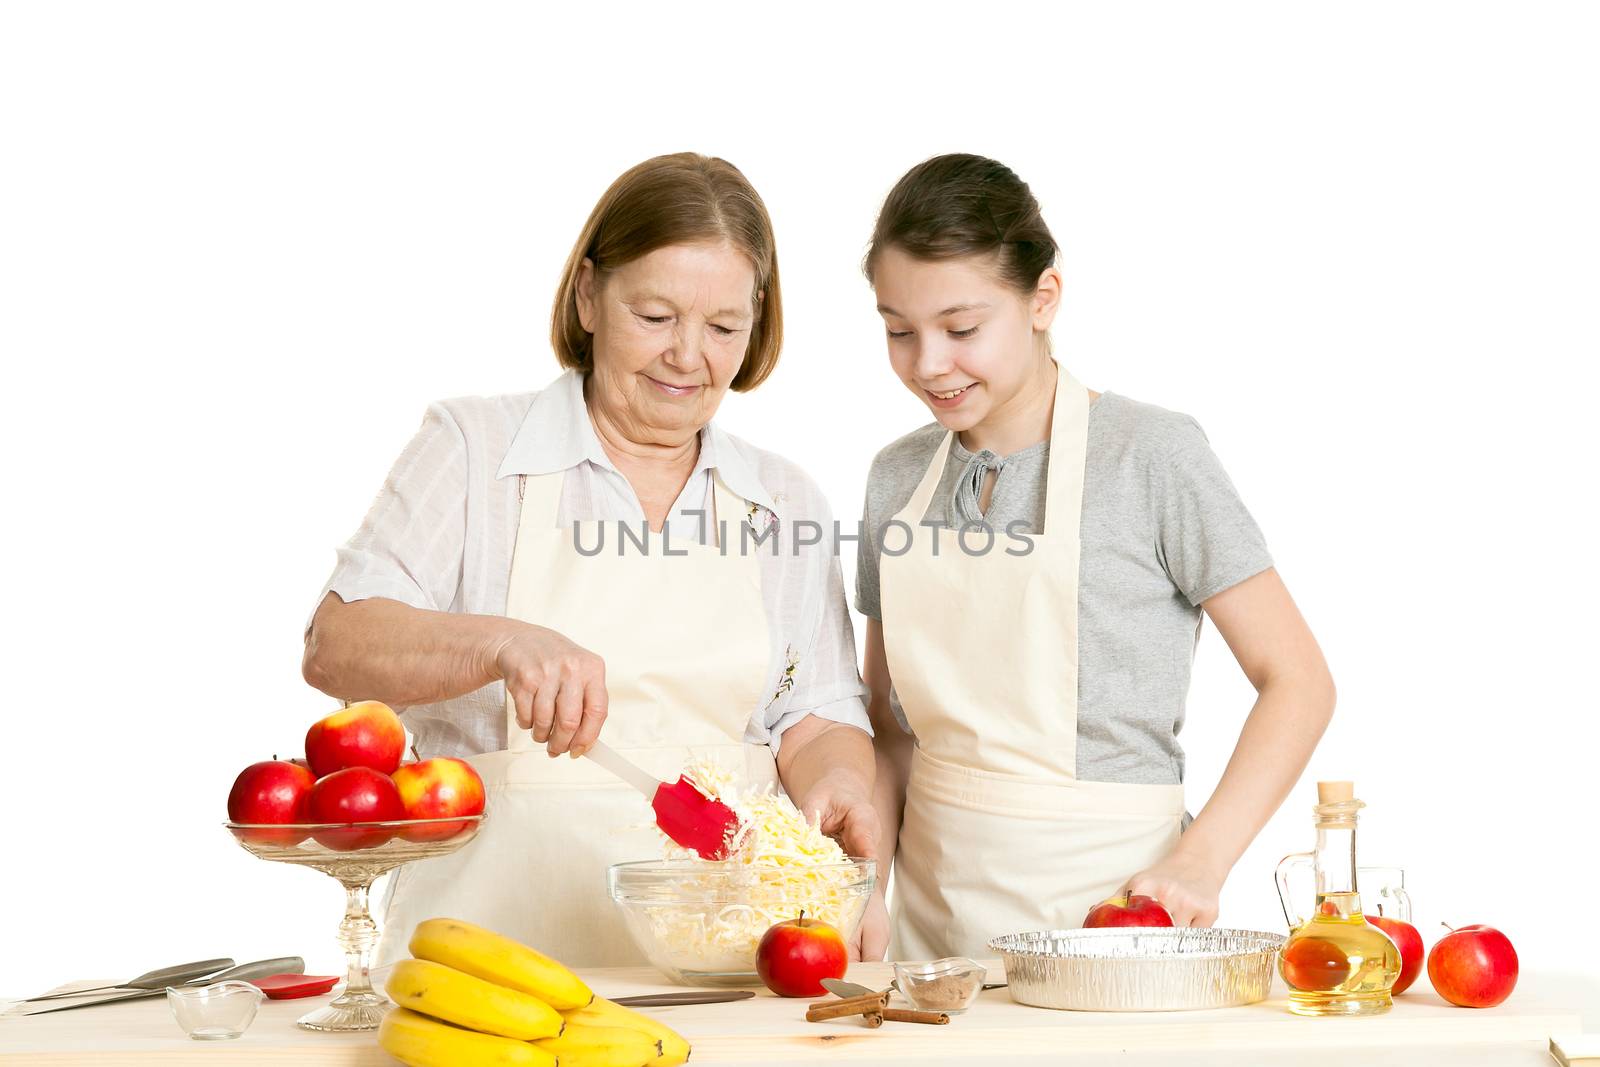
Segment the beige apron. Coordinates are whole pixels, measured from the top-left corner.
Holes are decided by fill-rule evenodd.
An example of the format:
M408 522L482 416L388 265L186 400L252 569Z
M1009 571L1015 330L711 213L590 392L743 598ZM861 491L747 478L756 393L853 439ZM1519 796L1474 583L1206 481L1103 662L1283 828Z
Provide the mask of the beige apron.
M1089 908L1124 887L1127 879L1166 855L1178 840L1184 810L1182 785L1150 786L1086 782L1076 779L1079 540L1089 406L1088 391L1061 368L1056 386L1047 475L1045 527L1028 555L1000 529L989 552L983 533L919 526L945 469L951 438L948 433L908 505L896 518L915 531L907 551L896 557L889 550L905 542L905 530L887 530L881 562L882 624L890 676L916 740L895 867L893 959L926 959L948 955L989 956L988 939L1010 933L1080 926Z
M555 630L604 659L609 711L601 736L614 748L658 777L674 780L690 759L709 759L738 773L750 785L778 782L771 748L742 742L746 726L764 691L770 653L757 554L737 551L744 507L714 475L715 519L727 522L728 551L651 534L646 555L630 540L618 555L618 523L604 522L605 548L595 556L578 555L570 528L557 525L563 472L526 478L505 614ZM662 857L665 839L654 827L652 810L642 796L588 759L552 758L517 723L509 694L506 706L508 749L470 758L486 784L487 817L477 838L457 853L400 869L387 907L377 966L402 958L415 924L436 915L462 918L517 939L573 966L624 966L644 963L608 896L606 872L610 863ZM599 535L595 522L584 522L579 543L590 550Z

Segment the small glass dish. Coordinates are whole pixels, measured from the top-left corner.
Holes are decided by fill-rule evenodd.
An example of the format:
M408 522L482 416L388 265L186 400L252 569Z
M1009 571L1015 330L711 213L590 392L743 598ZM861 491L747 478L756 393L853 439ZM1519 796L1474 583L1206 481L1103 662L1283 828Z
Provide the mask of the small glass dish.
M264 995L256 986L240 981L225 981L198 987L167 987L166 996L173 1014L180 1027L192 1038L198 1040L228 1040L240 1037L252 1022Z
M895 963L896 988L918 1010L957 1013L964 1011L974 1002L982 988L987 973L985 967L969 959L961 957L950 957L928 962Z

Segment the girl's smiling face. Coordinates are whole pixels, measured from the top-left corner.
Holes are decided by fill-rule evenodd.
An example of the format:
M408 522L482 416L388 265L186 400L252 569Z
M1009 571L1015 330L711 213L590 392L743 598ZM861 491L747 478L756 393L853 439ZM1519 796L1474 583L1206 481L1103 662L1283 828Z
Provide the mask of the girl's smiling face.
M1059 307L1062 277L1053 267L1044 271L1032 293L1023 294L1004 282L992 256L967 256L935 260L917 259L891 244L876 255L872 275L880 313L884 319L891 366L907 388L924 401L942 426L959 434L1026 404L1028 387L1037 381L1041 365L1049 362L1046 333Z

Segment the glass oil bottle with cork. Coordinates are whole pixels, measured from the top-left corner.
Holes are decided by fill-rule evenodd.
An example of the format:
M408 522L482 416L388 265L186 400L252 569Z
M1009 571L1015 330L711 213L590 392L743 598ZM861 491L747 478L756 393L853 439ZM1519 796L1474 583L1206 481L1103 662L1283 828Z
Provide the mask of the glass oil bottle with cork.
M1356 812L1365 805L1354 797L1352 782L1318 782L1319 804L1314 808L1317 837L1315 852L1288 856L1277 866L1276 883L1290 935L1279 957L1279 972L1290 989L1290 1010L1301 1015L1373 1015L1388 1011L1392 1005L1391 989L1401 972L1401 954L1391 938L1364 918L1356 878ZM1315 876L1315 905L1309 918L1301 917L1291 901L1289 878L1291 871L1310 866Z

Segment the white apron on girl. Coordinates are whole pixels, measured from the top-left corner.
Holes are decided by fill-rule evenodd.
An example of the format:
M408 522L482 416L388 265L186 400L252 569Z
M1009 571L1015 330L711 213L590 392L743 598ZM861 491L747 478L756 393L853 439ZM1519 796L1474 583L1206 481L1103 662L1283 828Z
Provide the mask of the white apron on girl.
M886 531L881 563L882 623L889 673L916 739L895 866L895 911L890 959L928 959L949 955L988 956L987 941L1009 933L1079 927L1090 907L1123 888L1129 878L1166 855L1178 841L1184 810L1182 786L1081 782L1076 776L1080 535L1089 406L1087 389L1059 368L1051 427L1044 528L1025 555L1011 539L999 535L986 553L984 533L920 526L946 465L952 435L948 433L899 519L914 531L907 552L890 554L905 532Z

